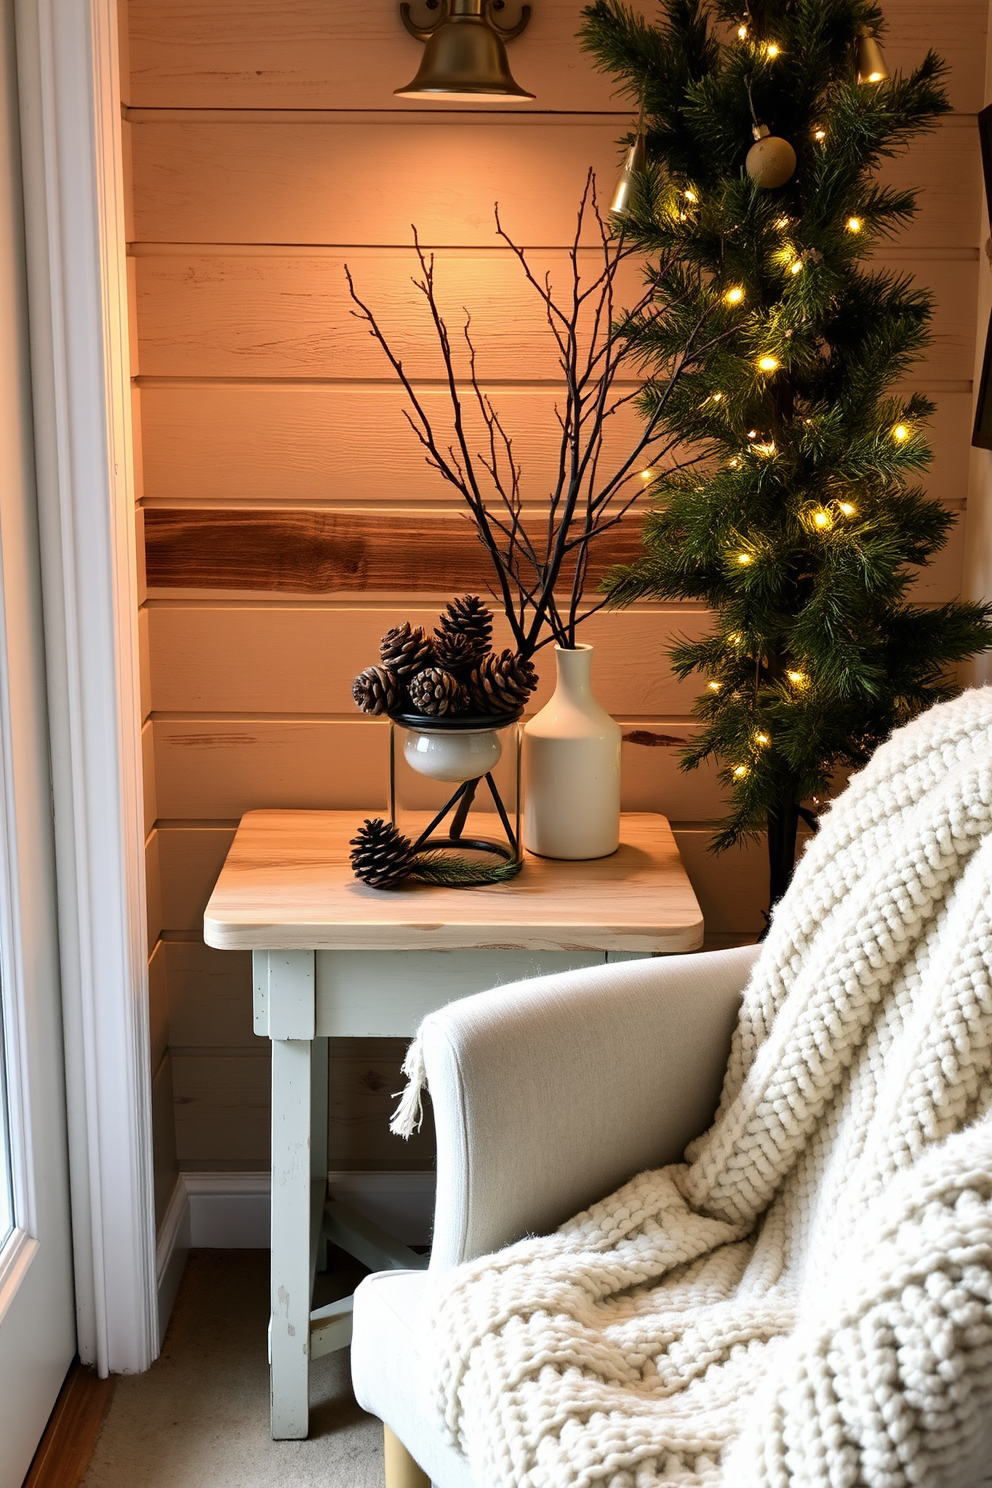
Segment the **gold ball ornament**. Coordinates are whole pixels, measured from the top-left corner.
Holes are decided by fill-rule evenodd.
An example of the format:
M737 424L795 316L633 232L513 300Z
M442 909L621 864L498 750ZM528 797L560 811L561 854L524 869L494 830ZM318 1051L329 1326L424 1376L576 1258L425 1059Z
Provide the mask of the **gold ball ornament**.
M757 125L753 131L755 142L747 154L745 165L747 173L762 189L773 189L783 185L792 177L796 168L797 158L793 146L783 138L771 135L767 125Z

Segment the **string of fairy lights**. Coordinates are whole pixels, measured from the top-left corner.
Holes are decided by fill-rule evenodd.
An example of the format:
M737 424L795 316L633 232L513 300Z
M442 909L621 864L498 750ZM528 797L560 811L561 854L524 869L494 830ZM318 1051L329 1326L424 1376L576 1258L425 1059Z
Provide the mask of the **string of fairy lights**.
M777 134L756 115L749 76L746 81L754 141L745 158L745 171L760 189L773 190L785 185L796 172L797 154L792 142ZM852 40L852 69L857 85L878 86L891 77L877 36L867 27L861 27ZM619 218L629 209L636 171L643 170L647 157L645 106L642 98L635 139L631 145L610 209ZM779 39L758 35L747 5L736 28L736 44L746 49L754 69L776 65L787 54ZM800 514L810 531L827 537L840 521L849 521L859 515L853 502L838 499L825 504L813 503ZM774 256L784 272L794 279L821 256L813 250L800 251L787 239ZM687 184L677 191L669 209L680 224L689 221L700 200L700 188ZM754 429L748 431L746 453L760 460L773 460L778 452L775 440ZM770 350L757 355L753 366L762 379L771 379L782 369L781 359ZM721 290L724 304L735 309L746 303L747 291L743 284L733 284ZM808 673L795 667L785 669L784 678L797 693L809 686ZM728 558L741 569L754 565L758 554L743 547ZM843 225L850 235L862 234L866 225L861 216L851 214ZM908 424L899 421L891 430L891 439L900 444L912 437ZM772 741L767 731L757 730L752 740L756 753L767 748ZM740 782L749 774L750 765L739 763L728 766L731 777ZM811 133L816 144L826 144L827 129L817 124ZM740 632L727 635L727 642L738 651L746 641ZM718 391L707 397L702 406L726 403L725 393ZM794 223L784 214L773 225L784 234ZM706 683L709 693L720 694L725 684L713 678ZM739 469L744 461L739 454L728 459L729 469ZM651 481L657 473L650 467L640 472L643 480Z

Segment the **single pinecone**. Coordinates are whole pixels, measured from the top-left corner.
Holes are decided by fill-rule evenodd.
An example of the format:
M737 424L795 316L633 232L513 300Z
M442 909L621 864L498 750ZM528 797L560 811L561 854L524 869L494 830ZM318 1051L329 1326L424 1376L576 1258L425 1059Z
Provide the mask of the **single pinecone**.
M452 674L437 667L429 667L412 678L409 684L410 700L415 710L428 716L439 717L465 710L469 700L467 690Z
M440 667L460 677L467 677L482 660L489 648L488 640L457 632L447 632L439 628L435 633L434 647L436 660Z
M353 697L359 708L367 714L377 715L386 714L397 710L404 694L402 684L397 676L382 666L370 666L362 671L353 681Z
M393 823L378 819L366 819L355 838L351 839L352 852L350 856L353 872L358 879L372 887L381 889L394 887L409 876L414 855L410 840L399 832Z
M390 629L382 639L380 645L380 655L383 666L400 678L406 678L432 665L434 658L433 643L422 627L412 627L408 621L399 626Z
M468 684L473 705L483 714L511 713L521 707L538 684L538 678L532 663L508 649L501 652L488 654L473 672Z
M460 635L466 636L477 644L479 658L490 650L493 625L493 614L478 596L466 595L450 602L440 618L440 625L435 631L435 636L445 635L449 636Z

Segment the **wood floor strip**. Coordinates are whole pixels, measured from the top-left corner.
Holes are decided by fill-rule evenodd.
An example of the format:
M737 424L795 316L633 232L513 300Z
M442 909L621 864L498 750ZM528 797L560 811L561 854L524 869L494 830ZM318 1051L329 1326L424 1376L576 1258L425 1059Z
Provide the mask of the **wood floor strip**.
M78 1488L86 1473L111 1402L116 1382L114 1377L99 1379L94 1369L82 1366L77 1358L70 1368L22 1488Z

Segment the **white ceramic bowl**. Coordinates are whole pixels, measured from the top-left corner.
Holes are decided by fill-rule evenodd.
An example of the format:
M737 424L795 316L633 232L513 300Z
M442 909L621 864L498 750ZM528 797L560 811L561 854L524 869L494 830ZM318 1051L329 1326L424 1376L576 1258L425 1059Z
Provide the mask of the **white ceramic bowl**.
M502 747L498 732L491 729L478 730L409 731L404 744L404 757L413 770L429 778L452 783L479 778L495 768L501 757Z

